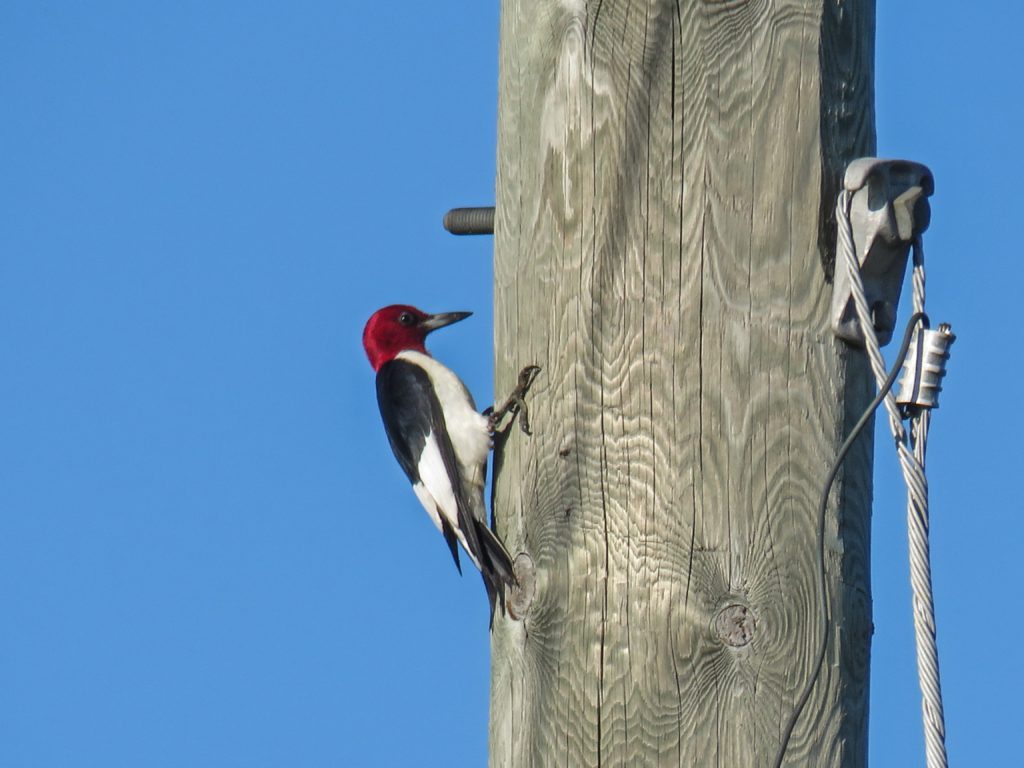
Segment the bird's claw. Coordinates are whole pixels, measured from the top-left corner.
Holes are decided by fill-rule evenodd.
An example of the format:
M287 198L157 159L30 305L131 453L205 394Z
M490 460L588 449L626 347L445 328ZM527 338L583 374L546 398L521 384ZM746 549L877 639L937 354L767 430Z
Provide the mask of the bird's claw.
M521 369L517 385L503 405L499 408L490 407L483 412L488 418L488 428L491 433L496 432L505 416L511 414L514 418L517 413L520 417L520 427L525 434L531 434L529 426L528 408L524 397L542 368L533 364Z
M487 417L487 431L493 434L497 425L497 420L495 414L495 410L493 406L489 406L481 412L483 416Z

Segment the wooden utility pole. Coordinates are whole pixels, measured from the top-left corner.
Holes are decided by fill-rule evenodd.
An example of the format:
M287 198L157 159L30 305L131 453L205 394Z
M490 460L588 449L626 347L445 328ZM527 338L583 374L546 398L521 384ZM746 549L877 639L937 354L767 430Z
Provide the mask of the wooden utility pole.
M495 257L496 388L505 392L526 363L544 367L530 394L532 438L512 431L499 447L495 500L498 528L512 552L527 552L535 569L534 595L523 620L497 620L493 636L490 766L762 766L770 764L797 698L813 672L821 617L816 583L815 511L823 482L843 435L871 398L863 357L832 337L828 320L834 249L833 208L846 162L874 151L872 0L777 0L773 2L503 0L501 16L500 98ZM866 760L870 599L869 582L870 438L863 439L849 458L829 507L825 539L831 614L824 666L788 747L787 766L863 766Z

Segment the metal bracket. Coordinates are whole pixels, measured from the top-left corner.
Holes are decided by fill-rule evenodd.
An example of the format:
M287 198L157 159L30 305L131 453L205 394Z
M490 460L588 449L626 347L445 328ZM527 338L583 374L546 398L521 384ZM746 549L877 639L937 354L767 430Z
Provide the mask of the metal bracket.
M927 229L930 219L929 197L934 191L933 175L925 165L911 161L861 158L849 163L844 178L844 187L851 193L850 222L865 293L879 343L884 346L892 337L910 247L916 237ZM837 263L834 282L831 315L833 331L842 339L862 346L864 341L854 308L848 272Z

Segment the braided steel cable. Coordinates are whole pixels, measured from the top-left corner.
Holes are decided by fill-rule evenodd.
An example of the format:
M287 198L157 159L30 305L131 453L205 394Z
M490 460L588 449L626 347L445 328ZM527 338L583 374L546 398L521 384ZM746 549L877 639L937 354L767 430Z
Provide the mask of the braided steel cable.
M938 662L930 559L928 485L925 470L925 460L930 413L927 408L910 410L911 431L907 434L895 397L889 392L884 400L901 468L908 490L907 516L909 553L918 672L922 696L922 708L927 764L928 768L945 768L948 764L945 743L945 725ZM845 189L840 195L837 207L839 238L837 257L843 261L850 277L852 295L873 373L880 387L886 379L886 373L862 283L850 221L851 192ZM925 278L922 240L918 235L913 242L913 306L915 313L922 312L925 301Z
M829 494L847 453L878 407L884 402L908 492L908 533L916 644L928 768L946 768L945 732L936 643L931 581L927 481L924 467L930 412L926 407L909 411L911 429L909 436L903 425L904 417L891 390L919 328L928 328L928 318L924 311L925 281L922 244L919 235L913 240L913 314L908 323L893 368L887 374L864 291L850 223L851 192L843 190L836 205L839 228L837 259L848 272L859 323L865 338L865 345L878 388L877 393L840 448L825 482L818 510L817 546L818 550L817 576L820 601L821 637L812 675L806 683L784 728L773 766L781 768L792 733L816 683L825 658L831 617L824 562L824 525Z

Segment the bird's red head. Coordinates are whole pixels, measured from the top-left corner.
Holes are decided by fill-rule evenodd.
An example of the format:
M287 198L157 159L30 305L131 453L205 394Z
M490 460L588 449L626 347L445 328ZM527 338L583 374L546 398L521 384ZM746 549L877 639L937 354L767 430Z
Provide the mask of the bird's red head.
M370 317L363 331L363 345L372 367L376 372L385 363L395 358L400 352L408 350L426 353L425 344L426 336L432 331L459 321L471 315L471 312L454 312L431 315L411 306L405 305L391 305L378 310Z

